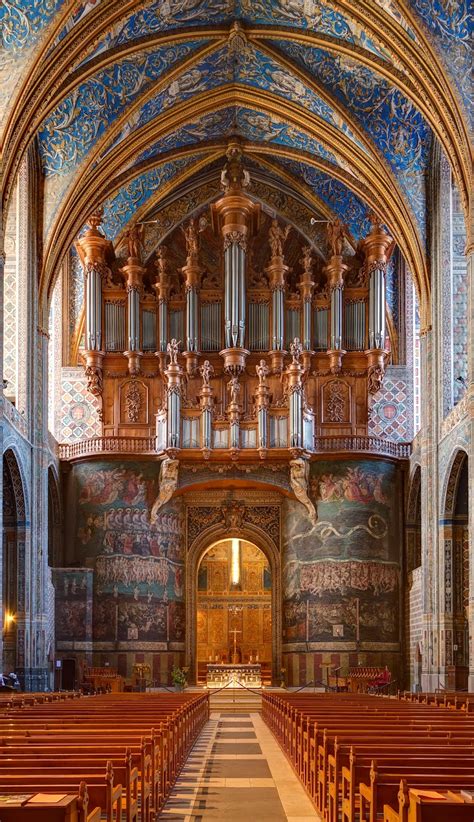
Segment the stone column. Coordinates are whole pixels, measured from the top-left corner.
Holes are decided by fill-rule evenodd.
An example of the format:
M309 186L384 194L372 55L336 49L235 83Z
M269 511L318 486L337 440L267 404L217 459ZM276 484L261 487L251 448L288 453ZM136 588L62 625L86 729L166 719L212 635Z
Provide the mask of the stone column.
M469 511L468 518L469 540L469 611L468 615L469 631L469 669L468 688L470 692L474 691L474 239L472 235L472 218L471 216L470 234L466 249L468 285L468 382L467 392L469 451L468 455L469 489Z

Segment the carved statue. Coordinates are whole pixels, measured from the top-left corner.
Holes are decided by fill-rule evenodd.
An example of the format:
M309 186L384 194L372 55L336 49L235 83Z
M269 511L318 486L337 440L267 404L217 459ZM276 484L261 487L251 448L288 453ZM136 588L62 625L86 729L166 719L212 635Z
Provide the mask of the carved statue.
M195 219L191 218L187 226L182 228L186 243L187 258L197 258L199 251L199 247L198 232Z
M228 147L226 155L228 161L221 173L220 183L226 195L231 191L236 191L247 188L250 183L250 176L248 171L243 168L242 163L242 148L237 142L231 142Z
M161 507L170 500L177 486L178 478L179 460L175 459L165 458L161 464L159 483L159 493L152 507L150 515L151 524L156 522L158 512Z
M211 377L214 373L214 369L209 360L205 360L203 364L199 369L203 382L203 386L209 386Z
M179 350L180 341L178 343L174 337L167 345L167 353L170 358L170 365L178 365L177 359Z
M368 377L368 391L370 394L374 394L378 392L382 386L384 375L384 369L380 365L376 365L369 368Z
M286 225L284 229L280 227L277 220L273 218L268 237L272 257L283 257L283 244L286 240L291 229L290 225Z
M344 239L347 232L347 227L338 217L333 221L328 222L327 227L327 233L328 241L331 251L331 256L341 256L343 251Z
M143 245L144 224L135 224L126 232L125 239L127 243L128 251L128 258L132 258L141 261L141 256Z
M161 277L166 270L168 250L166 246L162 245L157 247L155 265Z
M302 259L301 264L305 273L311 275L312 273L312 266L313 264L311 246L306 246L302 249L303 255Z
M290 353L292 357L292 364L298 364L303 351L303 347L298 337L295 337L293 341L290 344Z
M258 377L259 381L259 385L266 385L266 379L270 371L270 370L264 359L261 359L259 363L256 367L256 373Z
M317 512L313 503L308 495L309 463L301 458L290 460L290 483L293 491L296 497L306 508L312 525L315 525L317 521Z
M239 381L237 376L232 376L230 380L227 385L228 389L230 392L230 404L238 404L238 399L241 388Z
M102 369L97 366L92 365L88 365L85 370L85 374L87 381L87 387L91 394L95 396L102 396L103 390L103 386Z
M242 528L245 511L245 506L244 502L232 501L224 504L222 508L222 516L227 530L239 530Z

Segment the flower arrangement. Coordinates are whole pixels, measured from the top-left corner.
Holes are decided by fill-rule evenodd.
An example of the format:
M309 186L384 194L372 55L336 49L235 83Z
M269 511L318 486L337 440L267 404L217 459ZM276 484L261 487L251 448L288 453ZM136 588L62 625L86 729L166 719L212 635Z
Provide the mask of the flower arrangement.
M185 671L177 666L174 666L171 673L171 677L173 685L183 688L187 686Z

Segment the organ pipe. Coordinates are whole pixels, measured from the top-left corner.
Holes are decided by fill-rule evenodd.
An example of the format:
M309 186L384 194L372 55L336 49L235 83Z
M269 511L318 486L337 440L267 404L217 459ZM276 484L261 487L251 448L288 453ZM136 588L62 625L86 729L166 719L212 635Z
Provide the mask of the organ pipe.
M225 347L222 353L224 360L224 370L228 373L235 374L242 373L248 352L245 348L246 316L246 257L248 237L257 226L260 208L252 202L245 192L249 184L249 174L242 167L242 149L238 142L232 140L226 153L227 162L221 176L221 181L224 193L218 202L213 205L211 211L215 230L219 230L223 238L224 248L224 341Z
M390 236L382 227L380 219L373 213L370 218L372 226L369 233L363 242L366 273L369 279L369 360L368 383L370 393L374 393L381 387L385 368L385 277L387 265L394 248L394 242Z
M130 375L136 375L140 369L140 358L142 355L140 349L140 297L142 286L143 276L145 271L138 261L136 257L129 257L127 263L122 270L126 278L127 302L127 351L123 353L128 359L128 366Z
M113 257L113 245L99 229L102 217L102 211L98 210L89 217L84 235L76 241L75 246L80 258L85 277L86 321L86 330L85 334L86 348L85 354L86 366L85 371L89 391L97 397L102 397L103 384L102 375L102 365L104 353L102 349L103 342L102 323L102 278L110 276L107 260Z

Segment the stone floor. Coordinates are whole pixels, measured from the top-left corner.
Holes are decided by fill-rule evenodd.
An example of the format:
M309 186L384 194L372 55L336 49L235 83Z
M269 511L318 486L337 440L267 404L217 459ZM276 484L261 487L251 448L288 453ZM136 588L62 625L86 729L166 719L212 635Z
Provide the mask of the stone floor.
M278 744L259 714L213 714L198 739L159 818L168 822L198 822L208 820L221 820L227 822L314 822L320 818Z

